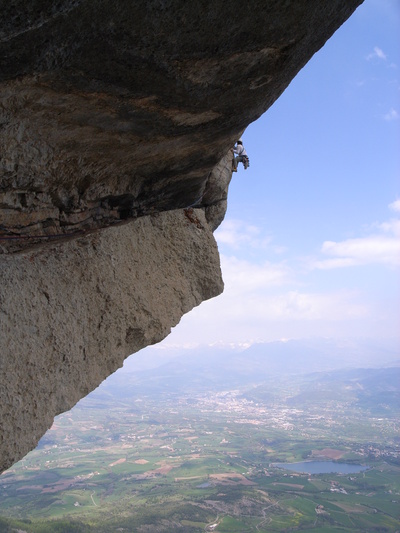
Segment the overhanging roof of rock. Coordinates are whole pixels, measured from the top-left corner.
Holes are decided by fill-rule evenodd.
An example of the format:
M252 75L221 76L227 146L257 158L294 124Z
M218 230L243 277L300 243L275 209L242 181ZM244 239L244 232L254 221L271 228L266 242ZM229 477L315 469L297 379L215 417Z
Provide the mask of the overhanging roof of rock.
M201 203L209 173L248 124L255 120L276 100L299 70L363 0L251 0L247 2L232 0L195 1L181 0L60 0L53 2L42 0L9 0L1 2L0 34L2 127L1 135L2 171L0 187L3 197L0 205L3 209L45 213L45 221L58 219L52 210L69 215L102 208L116 211L119 217ZM6 217L2 216L0 223L6 228Z
M362 0L265 0L244 2L220 0L146 0L0 0L0 253L20 251L25 244L80 231L89 231L143 214L188 206L195 202L206 210L162 212L68 242L51 241L54 245L33 252L1 257L0 361L2 370L1 393L0 471L32 449L58 413L69 408L121 365L125 356L165 337L181 316L203 300L223 291L217 251L207 211L219 222L224 213L227 184L231 176L229 150L237 135L274 102L298 71Z

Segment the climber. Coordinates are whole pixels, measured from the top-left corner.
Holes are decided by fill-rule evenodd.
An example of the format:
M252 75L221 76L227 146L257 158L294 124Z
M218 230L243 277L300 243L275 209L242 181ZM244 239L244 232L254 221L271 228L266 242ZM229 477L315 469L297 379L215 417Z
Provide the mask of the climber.
M237 172L238 162L242 162L245 170L249 167L250 163L249 158L243 145L243 143L241 139L239 139L236 144L236 145L233 149L234 153L238 155L234 157L232 161L232 170L233 172Z

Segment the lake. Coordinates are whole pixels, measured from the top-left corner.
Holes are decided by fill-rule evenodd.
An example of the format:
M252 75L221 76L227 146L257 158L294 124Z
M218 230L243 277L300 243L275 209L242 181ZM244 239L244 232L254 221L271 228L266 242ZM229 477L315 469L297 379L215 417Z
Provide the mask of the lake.
M305 462L291 463L273 463L273 466L287 470L311 474L334 473L351 474L360 472L368 469L368 467L356 464L340 463L329 461L303 461Z
M208 488L212 486L211 483L207 482L205 482L199 485L198 484L196 488Z

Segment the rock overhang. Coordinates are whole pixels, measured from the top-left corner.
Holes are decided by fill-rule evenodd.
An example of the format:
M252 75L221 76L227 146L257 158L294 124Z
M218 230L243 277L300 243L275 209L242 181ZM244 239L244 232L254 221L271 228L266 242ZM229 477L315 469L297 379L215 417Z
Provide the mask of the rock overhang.
M53 3L37 0L28 3L15 0L4 4L0 26L1 82L1 127L0 230L3 235L29 235L70 233L105 227L118 221L164 210L202 205L209 174L249 123L257 119L280 95L296 74L362 0L304 1L263 0L218 2L156 1L63 0ZM6 251L23 248L28 241L23 239L18 248L14 239L12 245L5 244ZM213 198L208 200L214 203L227 198Z
M57 413L69 408L120 366L127 355L165 337L181 316L203 300L220 294L223 288L216 245L211 233L224 218L231 171L231 147L239 134L273 104L301 68L363 0L273 0L194 2L183 0L139 0L135 2L103 0L60 0L56 2L11 0L3 3L0 25L0 252L1 404L0 469L6 468L34 447Z

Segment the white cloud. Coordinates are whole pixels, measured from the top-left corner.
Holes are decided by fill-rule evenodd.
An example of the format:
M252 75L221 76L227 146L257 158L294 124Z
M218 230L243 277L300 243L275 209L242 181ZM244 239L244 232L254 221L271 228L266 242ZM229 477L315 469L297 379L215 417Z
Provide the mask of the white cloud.
M371 60L376 58L379 59L385 60L387 59L386 55L382 50L382 49L376 46L373 51L373 52L369 54L366 58L367 60Z
M377 225L379 226L376 226L384 232L390 234L392 234L395 238L400 240L400 219L392 219L390 220L385 222Z
M255 290L249 291L239 283L234 289L228 286L222 295L203 303L182 319L181 329L176 328L168 342L188 342L195 343L220 341L229 342L249 342L271 340L276 340L283 337L292 338L301 336L326 335L355 332L365 320L371 319L372 311L368 304L362 301L362 295L355 291L333 291L322 293L283 289L282 291L266 290L259 291Z
M351 258L347 258L337 258L329 259L317 260L312 263L312 268L316 269L327 270L331 269L347 267L354 266L357 264L355 260Z
M249 246L247 245L255 246L260 240L260 231L256 226L248 224L238 220L228 220L223 222L215 233L215 236L218 242L226 245L232 248L236 249L242 246ZM263 239L264 245L269 244L271 238Z
M318 267L323 269L359 265L364 265L374 263L380 263L390 265L400 265L400 241L392 237L387 237L380 235L372 235L364 238L349 239L341 242L327 241L323 243L322 249L322 253L326 255L334 256L334 259L320 261Z
M298 291L287 291L278 295L271 295L267 298L263 297L259 298L254 296L250 299L249 304L245 310L247 317L254 314L255 318L271 321L282 320L289 321L294 320L296 321L345 320L363 317L367 315L368 311L365 306L354 302L355 296L354 292L343 291L336 293L313 293Z
M323 255L331 257L328 259L322 259L315 261L312 265L313 268L326 270L329 269L372 264L383 264L389 266L400 266L400 219L392 219L374 226L378 231L364 237L355 238L337 242L335 241L325 241L322 246L321 251ZM400 200L397 200L388 206L393 210L400 211Z
M266 261L261 264L257 264L231 256L221 255L221 265L225 286L225 290L230 290L233 294L240 293L246 294L252 291L261 291L268 288L280 286L284 283L288 282L290 278L290 272L287 266L283 263L274 264Z
M399 113L393 108L391 108L388 113L387 113L382 117L387 121L389 121L398 120L400 117Z
M400 212L400 199L398 199L390 204L389 203L389 208L394 211L399 212Z
M262 231L257 226L238 220L231 219L224 221L215 233L215 237L218 243L225 245L237 251L241 247L260 249L266 249L270 244L273 238L269 235L264 235Z
M322 334L326 334L345 329L371 316L370 307L362 301L362 296L356 291L340 290L319 292L301 289L304 285L297 280L298 272L289 268L285 262L277 263L265 262L257 264L231 256L221 255L221 264L225 286L223 294L204 303L182 319L182 325L173 332L169 342L183 343L188 342L194 343L222 341L227 342L240 342L262 340L276 340L277 338L313 335L317 331Z
M364 307L350 302L354 299L354 292L339 291L338 293L311 293L291 289L296 283L292 278L290 269L284 264L274 264L267 262L261 265L257 265L231 257L222 256L221 264L225 285L224 294L211 302L218 316L223 316L230 319L239 319L247 323L251 321L301 320L340 319L360 316L365 314Z

